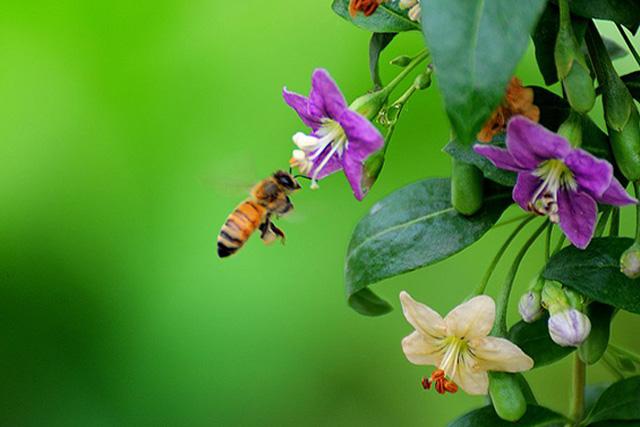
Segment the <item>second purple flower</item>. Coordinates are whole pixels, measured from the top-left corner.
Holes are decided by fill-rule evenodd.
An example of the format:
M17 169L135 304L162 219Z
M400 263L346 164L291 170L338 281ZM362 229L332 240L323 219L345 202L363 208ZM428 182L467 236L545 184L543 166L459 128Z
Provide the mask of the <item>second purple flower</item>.
M637 200L629 196L618 180L613 175L613 168L607 160L600 159L581 149L572 147L566 139L521 116L517 116L510 121L507 128L506 150L485 144L475 144L474 150L488 159L498 168L518 172L517 181L513 191L513 199L524 209L542 215L547 215L551 221L559 225L573 245L582 249L587 247L594 234L597 217L597 203L621 206L637 203Z

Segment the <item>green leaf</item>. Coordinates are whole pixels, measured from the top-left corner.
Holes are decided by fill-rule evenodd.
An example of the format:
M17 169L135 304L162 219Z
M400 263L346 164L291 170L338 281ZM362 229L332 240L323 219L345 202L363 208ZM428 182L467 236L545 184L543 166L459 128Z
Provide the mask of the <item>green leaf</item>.
M562 426L567 420L564 416L544 407L533 405L528 405L526 414L516 423L506 421L499 418L491 405L474 410L468 413L450 423L447 427L508 427L512 426L531 427L556 426Z
M615 420L608 420L600 422L589 424L589 427L640 427L640 420L627 421Z
M370 73L374 86L374 90L380 89L383 85L379 73L379 59L382 52L391 42L398 33L373 33L369 45L369 65Z
M406 11L400 10L396 2L390 2L381 4L375 12L367 18L362 13L358 13L355 17L351 17L349 10L349 0L334 0L332 6L334 12L343 18L359 27L372 32L383 33L394 33L415 30L420 30L420 25L407 17Z
M611 383L602 383L590 384L586 385L584 398L585 402L585 410L587 413L590 412L595 405L597 401L601 396L603 392L611 386Z
M548 319L548 315L545 316L532 323L528 323L520 321L511 327L508 338L534 360L534 368L538 368L555 362L565 357L575 350L575 347L563 347L556 344L550 337L547 325Z
M640 376L635 376L615 383L610 387L604 391L589 414L586 422L590 424L606 420L640 420Z
M632 96L635 100L640 101L640 71L636 71L625 75L621 77L623 81L629 90Z
M631 279L620 272L619 261L621 255L634 241L629 238L606 237L593 239L590 245L584 251L571 246L564 249L552 257L547 264L543 274L546 279L555 280L573 289L594 300L614 306L628 311L640 314L640 279Z
M514 7L513 0L472 1L464 0L422 0L422 24L424 36L431 52L447 112L457 136L464 143L470 143L478 131L504 96L505 90L518 62L525 51L528 43L528 37L544 7L547 0L529 0L525 7Z
M515 185L516 179L516 173L500 169L496 167L488 160L474 151L471 144L464 144L455 138L447 144L443 150L453 158L473 165L480 169L486 178L503 185L507 186L511 186ZM504 135L498 135L492 142L492 144L500 146L504 148Z
M572 13L587 18L593 18L609 20L623 25L635 32L640 24L640 9L636 0L572 0L569 2Z
M360 313L367 315L380 315L389 311L391 307L366 287L381 280L433 264L449 257L475 242L491 228L512 200L509 189L491 187L486 189L484 206L477 214L468 217L457 213L451 205L450 179L427 179L409 185L396 191L374 205L368 215L361 220L353 233L346 258L345 268L346 291L350 306Z
M606 49L609 54L610 58L613 60L622 58L628 55L626 49L616 42L604 36L603 39ZM584 53L588 55L588 51L585 45L584 49Z

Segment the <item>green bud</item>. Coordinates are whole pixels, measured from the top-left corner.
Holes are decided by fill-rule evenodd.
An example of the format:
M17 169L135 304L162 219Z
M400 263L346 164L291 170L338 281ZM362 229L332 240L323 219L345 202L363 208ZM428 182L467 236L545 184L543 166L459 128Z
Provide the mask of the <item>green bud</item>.
M625 177L632 181L640 180L640 116L634 104L629 119L623 129L619 131L609 127L610 139L613 153L619 168Z
M527 407L527 402L524 394L518 379L514 374L503 372L489 372L490 383L489 386L489 392L494 409L499 417L504 420L514 422L518 420L525 414Z
M563 87L567 96L567 100L573 109L581 113L587 113L592 109L595 103L596 96L594 87L589 68L582 62L577 60L573 62L570 72L562 81Z
M582 119L579 114L572 110L571 110L570 114L566 121L562 123L557 132L560 135L566 138L570 142L572 146L576 147L580 147L582 143Z
M371 121L377 117L382 108L386 105L390 91L383 89L378 91L372 92L359 97L353 101L349 108L357 112Z
M622 254L620 261L620 268L621 272L625 274L628 278L635 279L640 278L640 243L636 242Z
M563 311L569 308L570 306L569 300L561 284L554 281L546 281L541 293L542 300L542 304L552 315Z
M414 85L418 90L422 90L426 89L431 86L432 80L432 70L429 68L423 72L416 77L414 81Z
M451 193L451 198L452 206L460 213L464 215L472 215L481 209L483 204L484 190L484 178L482 172L475 166L452 158Z
M410 64L412 60L410 56L404 55L402 55L397 57L390 61L390 64L398 66L403 68Z

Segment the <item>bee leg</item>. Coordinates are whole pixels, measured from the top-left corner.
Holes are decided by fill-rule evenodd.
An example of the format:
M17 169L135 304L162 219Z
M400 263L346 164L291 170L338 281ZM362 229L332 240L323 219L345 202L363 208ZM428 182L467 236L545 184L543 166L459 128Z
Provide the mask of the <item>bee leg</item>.
M289 197L287 196L283 204L274 211L280 216L284 215L288 213L293 210L294 207Z
M260 237L266 245L273 243L276 240L277 236L271 229L272 224L270 218L267 217L260 225L259 228L261 232Z
M270 229L273 234L279 238L282 239L282 244L285 244L285 240L286 240L285 234L281 229L276 226L275 226L273 222L270 222Z

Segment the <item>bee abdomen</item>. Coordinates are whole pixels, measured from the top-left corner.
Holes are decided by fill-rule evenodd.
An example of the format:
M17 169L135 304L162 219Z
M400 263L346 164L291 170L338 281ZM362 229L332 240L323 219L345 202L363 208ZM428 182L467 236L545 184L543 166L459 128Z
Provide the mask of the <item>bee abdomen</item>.
M222 258L227 257L233 254L241 248L251 235L259 226L263 219L265 213L265 209L251 200L244 202L235 209L227 219L220 232L217 239L217 250L218 256Z

